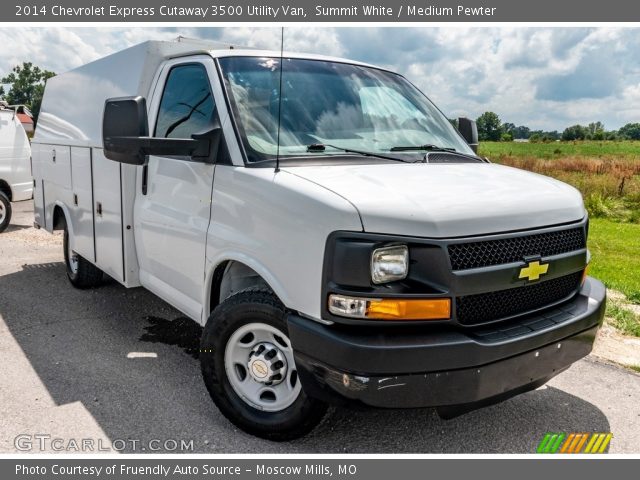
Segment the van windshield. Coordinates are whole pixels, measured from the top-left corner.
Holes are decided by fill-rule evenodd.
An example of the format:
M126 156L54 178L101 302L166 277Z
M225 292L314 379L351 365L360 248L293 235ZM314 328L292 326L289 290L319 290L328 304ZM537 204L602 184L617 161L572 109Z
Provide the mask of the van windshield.
M453 150L468 155L475 155L447 119L424 95L401 76L378 69L342 63L301 59L284 58L282 68L282 98L280 102L280 58L256 57L224 57L219 60L231 104L249 162L273 160L279 152L281 158L311 158L330 155L344 155L344 149L375 153L389 157L395 151L403 149L404 153L424 154L420 148ZM278 120L282 123L278 132Z

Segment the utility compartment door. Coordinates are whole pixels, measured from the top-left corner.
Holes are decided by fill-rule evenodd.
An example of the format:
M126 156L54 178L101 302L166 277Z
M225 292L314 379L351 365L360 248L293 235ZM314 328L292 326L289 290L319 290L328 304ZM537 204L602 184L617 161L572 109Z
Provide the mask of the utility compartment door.
M119 282L124 282L122 221L121 184L121 164L104 158L102 149L93 149L93 172L94 200L93 209L95 220L95 247L96 265L106 273Z
M43 162L41 146L40 144L32 144L32 174L34 181L33 201L34 205L34 220L37 225L44 228L46 227L44 217L44 195Z
M71 166L72 186L73 204L70 209L70 213L73 232L73 243L71 247L73 251L91 262L95 262L94 237L94 218L92 182L91 148L71 147Z
M62 189L67 189L71 187L70 147L62 145L41 145L41 156L44 152L44 157L40 159L45 161L41 164L44 168L43 173L46 181Z
M56 202L61 202L68 206L72 204L70 203L71 189L71 174L70 147L63 145L40 145L40 158L43 175L43 189L45 221L47 229L51 231L53 227L53 213Z

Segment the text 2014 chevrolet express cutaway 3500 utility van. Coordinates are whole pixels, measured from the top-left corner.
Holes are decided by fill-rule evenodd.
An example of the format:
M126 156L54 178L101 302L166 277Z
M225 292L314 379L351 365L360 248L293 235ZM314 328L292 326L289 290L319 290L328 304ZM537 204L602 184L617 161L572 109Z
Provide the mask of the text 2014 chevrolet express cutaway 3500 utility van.
M127 287L143 286L204 326L200 357L204 382L220 411L241 429L262 437L281 441L304 435L320 422L329 403L395 408L434 407L446 418L537 388L590 352L605 306L605 287L586 275L588 220L580 194L573 187L543 176L491 163L476 156L477 136L474 122L460 118L459 133L433 104L404 77L384 69L343 59L201 44L182 40L173 42L146 42L50 79L47 84L33 146L36 224L50 231L64 229L64 249L68 278L77 288L96 287L105 273Z

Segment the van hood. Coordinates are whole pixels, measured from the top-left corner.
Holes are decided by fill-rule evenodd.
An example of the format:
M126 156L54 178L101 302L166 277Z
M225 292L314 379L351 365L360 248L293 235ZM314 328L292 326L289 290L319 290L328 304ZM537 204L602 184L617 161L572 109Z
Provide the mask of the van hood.
M395 164L306 166L286 167L281 169L332 191L352 203L359 213L366 232L437 238L446 238L496 233L547 226L581 220L586 215L581 195L575 188L551 178L514 168L489 163L467 164Z

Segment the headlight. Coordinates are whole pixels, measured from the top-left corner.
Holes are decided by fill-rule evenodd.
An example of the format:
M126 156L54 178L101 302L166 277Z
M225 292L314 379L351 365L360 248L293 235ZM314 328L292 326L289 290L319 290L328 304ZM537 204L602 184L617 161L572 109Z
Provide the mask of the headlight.
M372 252L371 263L371 276L373 283L378 284L387 283L393 281L401 280L407 277L408 271L409 257L407 245L392 245L376 249Z

